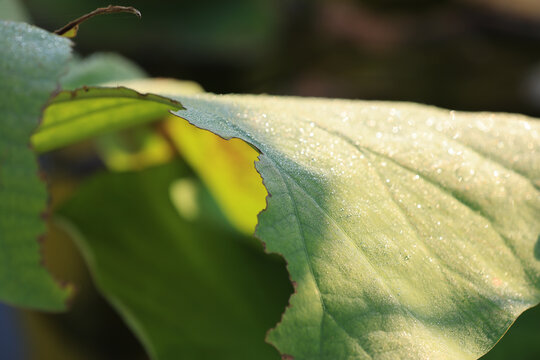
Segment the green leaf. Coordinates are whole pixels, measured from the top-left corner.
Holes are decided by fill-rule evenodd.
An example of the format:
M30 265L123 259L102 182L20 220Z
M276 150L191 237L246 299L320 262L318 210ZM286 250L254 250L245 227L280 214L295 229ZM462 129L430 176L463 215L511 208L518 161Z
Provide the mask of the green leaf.
M54 98L45 112L43 122L32 137L31 141L34 148L38 153L53 150L97 135L109 133L134 126L162 119L171 110L181 109L182 105L176 100L153 94L142 94L134 90L123 87L89 87L85 87L71 91L63 91ZM158 87L164 94L188 94L201 92L200 86L194 82L164 79L160 80L153 80L146 88L152 89ZM122 82L122 84L132 84L136 87L140 84L147 84L148 80L138 80L130 82Z
M268 338L285 354L301 359L390 356L472 358L482 355L494 345L519 314L539 301L539 198L537 188L540 182L538 123L529 118L512 115L475 114L458 113L414 104L241 96L204 95L176 97L190 109L177 114L225 138L238 137L259 149L262 154L257 167L271 196L268 200L268 209L260 215L257 233L271 251L283 254L298 289L281 323ZM122 90L109 89L111 96Z
M211 222L217 208L207 193L193 193L194 185L181 190L181 202L192 196L190 215L186 218L180 217L172 204L169 191L179 192L178 182L194 181L185 167L177 163L136 172L102 174L86 182L62 210L62 214L75 224L82 234L75 236L91 269L98 287L129 323L154 359L279 359L277 351L263 340L267 329L277 322L291 292L283 262L264 254L260 246L256 248L241 240L242 236L218 223Z
M540 302L540 158L540 125L533 119L513 115L465 114L412 104L241 96L202 95L178 97L189 110L177 113L195 125L226 138L238 137L261 151L257 167L270 194L267 210L260 214L256 235L265 242L269 251L284 254L296 291L282 320L268 337L287 358L310 359L389 358L476 358L491 348L522 311ZM228 262L218 271L204 272L224 258L242 259L251 267L262 264L264 256L252 261L227 253L242 241L196 242L205 249L192 252L194 244L184 244L182 255L194 256L186 273L199 274L211 289L194 304L221 302L224 306L209 317L186 306L180 316L170 323L155 320L169 318L173 306L186 299L184 292L148 315L152 302L139 302L140 284L121 292L131 273L110 280L123 254L138 251L132 239L139 237L140 260L150 259L147 241L161 227L169 230L164 236L169 252L156 245L157 261L179 249L172 234L191 234L189 240L233 236L221 228L217 232L205 227L186 231L179 221L167 196L160 197L153 192L170 184L174 176L164 176L167 180L142 180L132 189L125 178L96 188L71 209L93 244L112 233L115 240L124 237L124 247L109 258L122 241L101 243L105 250L87 249L89 261L103 262L93 270L103 278L101 286L135 328L155 357L175 357L185 349L187 356L237 357L239 348L247 359L272 354L271 347L253 348L266 321L255 312L273 292L254 300L259 305L245 316L250 290L233 288L243 273L251 288L263 279L246 270L230 274L238 262ZM59 289L39 262L38 235L45 230L39 215L45 210L46 192L37 175L38 167L27 142L69 56L69 43L28 25L0 22L1 74L0 131L0 299L9 303L51 310L63 309L67 289ZM177 101L154 95L142 95L128 89L89 88L60 94L48 109L48 119L31 140L38 151L50 150L90 136L161 118L169 108L182 109ZM179 263L174 256L165 263L131 264L125 268L139 273L150 289L157 277L143 278L152 265L164 277ZM126 189L110 215L99 207L107 188ZM222 316L224 320L202 323L188 329L175 328L179 319L193 313L200 322ZM170 284L182 273L145 294L170 294ZM152 209L150 219L158 225L146 227L143 209ZM210 261L205 256L219 245L221 253ZM129 309L136 309L145 326L139 324ZM240 330L231 331L230 320L237 319ZM141 188L143 200L129 203ZM180 344L177 334L182 332L189 341ZM207 339L220 339L218 345L208 345ZM100 222L88 221L101 215Z
M261 153L257 168L269 193L267 209L260 214L256 234L271 252L283 254L296 289L280 324L267 337L285 355L297 359L330 359L409 358L466 359L477 358L493 347L520 313L540 301L540 259L537 253L540 229L540 196L538 189L540 174L540 124L533 119L515 115L459 113L416 104L254 96L218 96L204 94L178 98L188 110L175 113L193 124L227 139L238 137L259 149Z
M143 70L135 64L119 55L112 53L97 53L83 59L75 59L70 63L68 72L61 80L63 90L72 90L82 86L99 85L105 83L125 81L138 78L142 78L146 76Z
M0 0L0 20L22 21L27 22L29 21L29 17L26 9L22 6L21 1L15 0Z
M0 300L11 304L47 310L59 310L64 309L69 288L60 288L42 265L38 239L47 230L41 217L47 210L47 196L45 185L39 176L39 170L36 158L29 145L30 136L38 124L43 106L58 86L57 82L68 62L70 55L70 42L29 25L2 21L0 25L0 48L2 52L0 60L0 133Z
M142 170L144 168L166 163L172 160L176 154L166 139L162 136L154 129L148 126L140 126L124 130L119 133L106 134L98 137L95 142L96 150L102 160L106 165L109 170L115 171Z
M253 167L253 163L259 153L242 141L228 142L209 133L178 121L167 121L166 125L174 143L192 167L194 167L211 190L229 220L244 233L251 235L255 228L257 215L265 206L266 191ZM94 136L152 121L167 118L178 119L167 112L172 108L176 108L181 105L173 101L166 101L162 98L146 98L142 95L122 88L102 88L88 87L74 91L61 93L46 112L44 123L32 139L35 148L39 151L49 151ZM142 167L150 161L167 158L156 146L141 156L131 156L121 149L123 139L115 134L99 137L97 143L98 149L109 168L118 170ZM184 94L199 93L203 91L197 83L167 79L142 79L118 83L141 93L156 92L172 97ZM155 149L158 154L157 158L148 157ZM76 102L69 102L73 99L83 101L83 106ZM148 103L137 101L141 99L152 101ZM75 83L79 84L81 79L76 77ZM131 100L125 102L126 93ZM151 104L159 101L159 105Z
M86 87L72 91L65 91L60 93L51 101L51 105L46 109L43 122L31 139L34 149L38 152L48 151L71 144L89 137L114 131L160 119L170 109L182 109L181 104L174 100L151 94L141 94L133 90L125 88L107 88Z
M261 180L254 167L258 152L242 140L234 139L228 141L218 137L211 133L197 128L184 121L179 121L177 117L172 116L165 126L173 142L183 157L207 185L230 222L238 229L244 233L250 235L254 233L257 222L257 214L265 208L267 192Z

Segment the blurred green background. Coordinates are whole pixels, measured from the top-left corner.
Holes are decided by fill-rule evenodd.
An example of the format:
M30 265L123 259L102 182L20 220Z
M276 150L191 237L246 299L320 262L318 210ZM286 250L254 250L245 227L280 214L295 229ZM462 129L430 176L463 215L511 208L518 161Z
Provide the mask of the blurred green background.
M251 93L413 101L459 110L505 111L540 116L540 0L368 0L358 1L304 0L211 0L193 1L133 0L114 3L137 7L143 14L141 21L127 13L95 18L82 25L75 43L75 51L84 56L97 52L117 52L140 66L139 72L154 77L170 77L198 82L207 91L219 93ZM70 314L48 315L26 312L15 313L7 307L0 307L0 359L146 359L143 349L115 313L95 290L78 252L67 236L54 229L47 242L48 265L63 279L74 282L80 290ZM13 0L0 0L0 18L22 18L51 31L97 7L109 5L111 1L81 0L25 0L17 3ZM540 359L540 308L536 307L521 317L503 340L485 359ZM69 168L80 178L102 166L83 147L70 158L57 154L52 159L55 169ZM57 199L69 191L70 185L65 183L57 189Z

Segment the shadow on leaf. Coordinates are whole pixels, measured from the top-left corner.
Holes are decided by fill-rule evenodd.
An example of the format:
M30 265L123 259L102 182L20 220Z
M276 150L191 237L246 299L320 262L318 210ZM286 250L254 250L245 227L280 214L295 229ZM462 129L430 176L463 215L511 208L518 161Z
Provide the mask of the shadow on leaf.
M88 181L60 212L77 227L83 236L73 236L82 248L98 286L105 297L111 301L131 326L153 358L172 359L179 357L193 359L279 359L277 351L264 341L266 331L278 322L292 290L283 261L277 256L264 254L261 244L238 233L228 225L211 197L201 185L190 200L190 194L182 194L183 212L177 212L171 202L169 187L178 179L192 179L189 170L181 163L177 162L137 172L101 174ZM179 215L190 213L188 218ZM196 178L193 187L188 188L196 189Z
M534 251L534 254L536 259L540 260L540 234L539 237L538 237Z

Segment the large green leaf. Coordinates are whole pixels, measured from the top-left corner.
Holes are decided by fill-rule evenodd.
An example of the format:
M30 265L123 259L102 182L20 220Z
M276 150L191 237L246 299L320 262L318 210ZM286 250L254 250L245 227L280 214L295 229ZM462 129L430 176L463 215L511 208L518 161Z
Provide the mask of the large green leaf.
M70 41L28 25L9 22L0 22L0 48L2 52L0 59L0 267L0 300L12 304L49 310L59 310L65 307L64 301L70 289L60 288L42 266L38 238L47 231L41 218L47 209L47 197L45 185L40 178L36 158L29 146L30 136L38 124L43 106L58 86L57 81L67 65L70 55Z
M227 228L222 221L215 220L216 206L189 174L185 167L173 163L168 165L133 173L102 174L88 181L65 206L61 212L76 225L82 235L76 236L101 291L126 319L154 359L279 359L277 351L264 341L266 330L278 321L291 291L284 263L264 254L260 245L256 250L250 242L240 241L242 236ZM169 193L174 195L184 208L180 213L190 215L186 217L179 216L172 203ZM192 186L183 186L191 181Z
M540 176L538 123L533 119L515 115L472 114L453 112L415 104L245 96L218 96L203 94L198 96L176 96L189 110L176 113L194 124L226 138L239 137L260 150L261 154L257 167L270 194L267 210L260 215L257 235L267 244L267 249L284 255L297 290L281 322L268 338L284 353L298 359L381 358L475 358L487 352L498 340L521 312L539 302L540 295L539 186Z
M270 194L267 209L261 213L256 233L270 251L283 254L296 289L281 322L268 336L283 354L299 359L476 358L487 352L499 339L519 314L540 301L540 258L536 250L540 229L540 196L536 187L540 178L540 126L534 119L513 115L473 114L453 112L415 104L248 96L217 96L205 95L179 98L187 110L176 113L195 125L226 138L238 137L258 148L261 153L257 167Z

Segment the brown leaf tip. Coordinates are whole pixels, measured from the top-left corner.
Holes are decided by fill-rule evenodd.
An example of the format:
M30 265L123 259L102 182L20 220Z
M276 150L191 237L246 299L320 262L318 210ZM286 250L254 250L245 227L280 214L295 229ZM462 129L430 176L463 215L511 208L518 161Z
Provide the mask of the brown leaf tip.
M76 36L79 25L89 19L95 16L104 14L119 13L130 13L136 16L140 19L142 17L141 12L137 9L133 7L129 6L124 6L110 5L106 7L99 8L76 19L70 22L63 27L54 31L55 34L62 36L72 37Z

